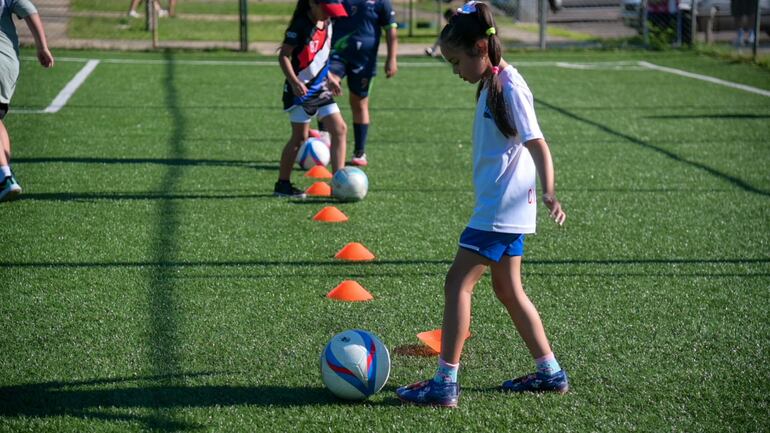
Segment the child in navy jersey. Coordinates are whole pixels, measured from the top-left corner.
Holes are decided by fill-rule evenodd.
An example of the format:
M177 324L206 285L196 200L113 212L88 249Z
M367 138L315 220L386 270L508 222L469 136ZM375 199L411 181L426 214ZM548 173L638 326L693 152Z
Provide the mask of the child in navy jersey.
M368 166L365 150L370 122L369 107L369 97L377 66L377 56L381 35L384 31L387 45L387 56L384 69L387 79L397 74L397 25L395 15L390 0L341 0L349 17L335 20L335 28L330 67L334 80L338 77L347 77L350 103L353 115L354 137L354 149L351 165Z
M538 125L531 92L519 72L501 58L501 46L490 7L481 2L468 2L454 15L441 33L441 53L460 77L470 83L479 82L476 113L473 125L473 179L476 201L470 221L460 237L458 251L445 281L441 352L434 378L396 389L397 395L402 401L423 405L453 407L457 405L460 392L457 378L462 347L470 325L472 290L483 274L490 267L494 292L507 311L535 361L536 372L503 382L502 390L517 392L534 392L547 391L563 393L569 389L568 379L553 354L538 312L524 291L521 279L521 267L525 234L534 233L536 224L536 176L540 177L543 202L556 222L561 225L567 217L555 195L553 165L549 148Z
M289 140L282 151L278 180L273 191L276 196L286 197L305 198L305 193L291 185L290 178L297 151L303 142L308 139L310 122L313 116L317 116L331 134L331 161L333 172L344 166L347 127L332 96L340 94L339 84L328 79L328 61L331 49L332 25L329 18L347 16L344 7L335 0L299 0L286 33L279 55L279 63L286 78L283 93L284 110L288 113L292 132Z

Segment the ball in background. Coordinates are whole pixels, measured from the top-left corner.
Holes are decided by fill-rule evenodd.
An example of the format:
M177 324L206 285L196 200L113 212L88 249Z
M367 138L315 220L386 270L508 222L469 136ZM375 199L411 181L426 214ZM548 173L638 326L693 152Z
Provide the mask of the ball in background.
M337 198L344 201L356 201L361 200L366 196L368 189L368 177L362 170L356 167L344 167L336 172L333 176L331 183L332 191L332 195Z
M308 138L300 147L297 154L296 161L303 169L309 169L317 165L321 165L325 166L329 164L330 158L330 151L328 146L320 140L316 138Z
M322 141L329 147L331 146L331 138L329 132L312 129L310 129L309 132L309 136L315 138L319 139Z
M363 330L353 329L344 331L332 337L325 347L321 355L321 372L323 381L326 387L337 397L348 400L363 400L381 390L388 380L390 369L390 357L386 346L374 334Z

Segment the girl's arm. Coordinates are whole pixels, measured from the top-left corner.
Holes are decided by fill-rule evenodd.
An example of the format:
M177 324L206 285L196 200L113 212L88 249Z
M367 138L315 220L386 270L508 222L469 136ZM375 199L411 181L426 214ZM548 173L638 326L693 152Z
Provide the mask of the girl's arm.
M539 175L543 194L543 201L550 211L550 217L554 219L557 224L562 225L566 218L566 213L562 210L560 202L556 199L555 186L555 176L553 164L548 144L544 139L539 138L525 142L524 145L529 151L532 157Z
M295 95L299 97L306 95L307 91L305 84L300 81L294 72L291 63L291 58L294 46L283 44L280 49L278 58L280 66Z
M395 27L391 27L386 30L387 54L387 60L385 66L386 77L390 78L396 75L398 69L397 64L397 47L398 49L397 31Z
M40 64L48 69L54 65L54 59L48 48L47 41L43 25L38 13L27 15L24 19L34 38L37 51L37 56Z

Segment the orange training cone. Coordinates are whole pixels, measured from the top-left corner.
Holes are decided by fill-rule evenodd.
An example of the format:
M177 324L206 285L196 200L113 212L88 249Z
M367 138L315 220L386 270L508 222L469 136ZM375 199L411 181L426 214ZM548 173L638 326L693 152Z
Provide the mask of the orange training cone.
M320 179L331 179L332 175L330 171L324 166L318 165L313 167L305 173L305 177Z
M344 260L357 261L366 261L373 260L375 257L368 249L361 244L355 242L351 242L341 249L334 257L338 259Z
M342 212L334 206L327 206L320 211L312 218L314 221L325 222L343 222L348 221L348 217Z
M326 297L335 300L352 302L361 301L368 301L373 299L373 296L357 282L352 280L345 280L326 295Z
M441 342L442 332L440 328L435 330L422 332L417 334L418 339L420 340L438 354L441 352ZM471 335L469 331L465 338L465 339L469 338Z
M316 182L312 185L305 191L307 195L313 196L326 197L331 197L331 186L324 182Z

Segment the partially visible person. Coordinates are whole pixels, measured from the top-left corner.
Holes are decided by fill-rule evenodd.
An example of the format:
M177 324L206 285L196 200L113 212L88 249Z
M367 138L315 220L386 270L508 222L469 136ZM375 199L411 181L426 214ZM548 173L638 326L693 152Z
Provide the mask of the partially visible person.
M754 29L757 7L757 0L731 0L730 5L731 12L735 25L737 33L736 35L735 46L739 47L745 45L749 45L753 44L756 36Z
M395 15L390 0L342 0L347 14L347 18L335 20L334 34L332 39L333 49L329 64L331 74L330 79L337 80L346 76L350 103L353 115L354 139L354 150L351 164L357 166L367 166L368 162L365 151L370 123L369 106L369 98L377 67L377 57L381 36L384 30L387 46L387 56L384 69L387 79L397 74L397 25Z
M176 0L168 0L168 9L163 9L160 4L160 0L153 0L153 5L158 14L159 17L165 17L169 16L174 17L176 8ZM141 16L137 11L137 9L142 0L131 0L129 9L128 16L134 18L138 18Z
M24 20L34 38L39 63L46 68L54 66L54 58L49 50L43 25L35 6L28 0L0 0L1 15L0 20L0 140L3 150L0 154L0 174L2 178L0 185L0 201L9 201L18 196L22 190L13 173L10 166L11 156L11 144L9 135L4 123L4 119L9 110L9 105L14 93L19 75L19 43L16 28L12 18L12 13Z
M285 79L283 94L284 111L288 113L291 126L291 135L281 154L279 176L274 188L274 195L279 197L304 198L306 193L293 185L290 180L293 166L298 150L302 143L308 139L311 119L316 116L331 134L331 160L332 168L334 172L345 166L345 159L347 127L333 96L341 93L339 82L330 78L328 59L331 51L332 25L330 18L346 16L345 8L335 0L298 0L279 52L278 60Z
M440 34L434 43L432 47L425 48L425 55L432 57L439 57L440 55L439 49L440 41ZM451 18L456 12L453 8L447 8L443 14L444 20L448 23Z
M484 3L472 1L465 4L443 29L441 35L441 53L457 75L466 82L478 83L477 104L473 126L473 180L476 204L467 227L460 236L457 252L444 282L444 308L440 354L436 372L432 378L396 389L396 395L404 402L427 406L457 407L460 395L459 372L461 354L470 323L472 294L475 286L489 267L494 293L507 310L517 332L526 345L535 364L535 372L502 382L501 390L512 392L547 392L564 393L569 390L568 377L553 353L538 311L525 292L522 280L522 260L525 236L536 230L536 175L540 177L543 204L547 207L550 216L559 226L565 222L566 214L556 196L554 167L549 147L543 136L535 112L533 95L521 74L501 57L502 49L491 7Z

